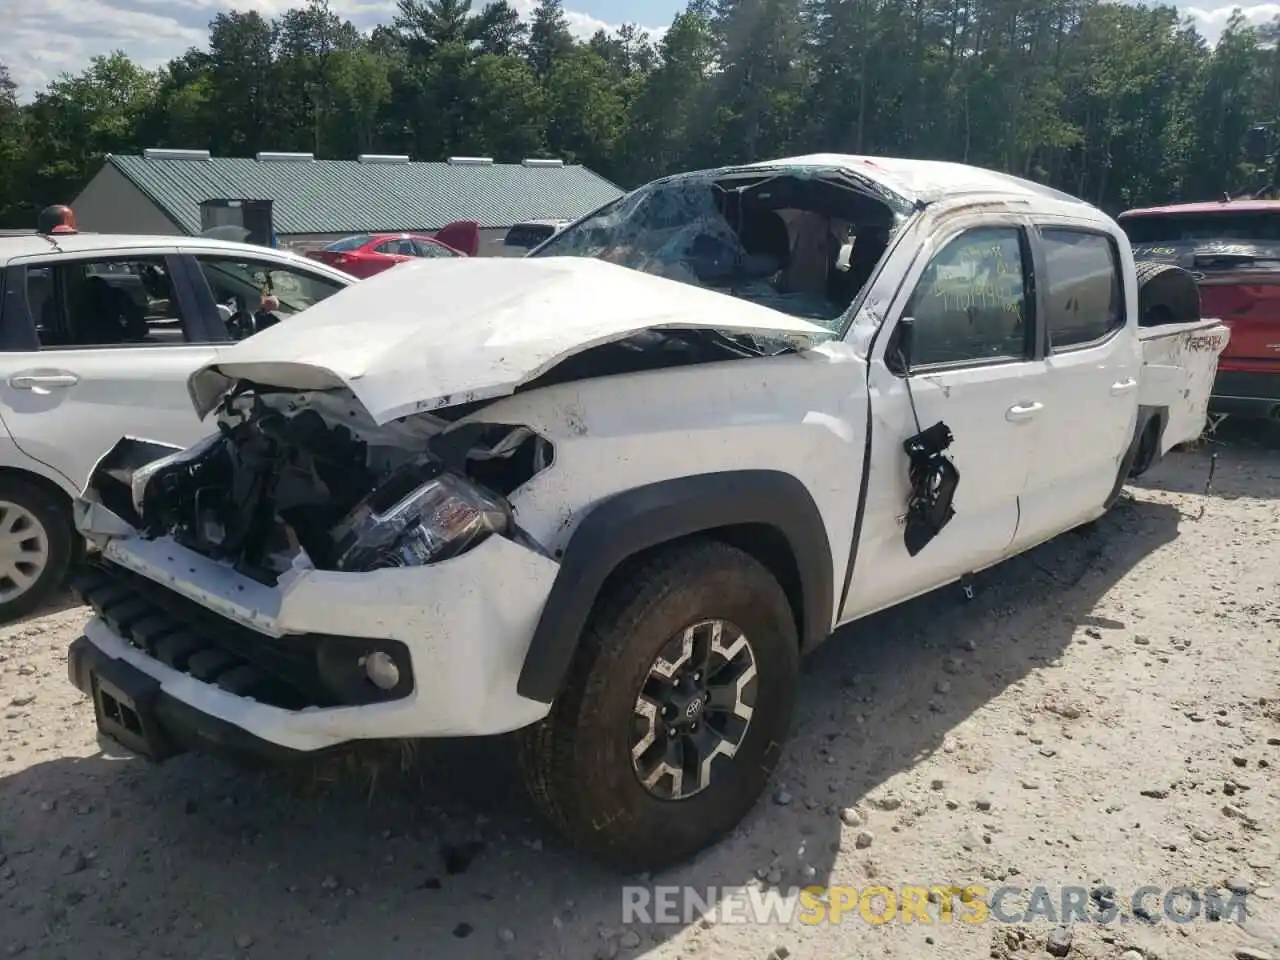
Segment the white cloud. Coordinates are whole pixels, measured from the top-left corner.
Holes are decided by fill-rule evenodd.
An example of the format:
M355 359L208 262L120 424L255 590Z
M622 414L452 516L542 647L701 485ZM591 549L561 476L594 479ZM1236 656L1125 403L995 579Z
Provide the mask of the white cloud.
M189 48L207 42L207 23L219 11L231 8L256 11L269 18L300 4L302 0L0 0L5 26L0 32L0 62L7 66L25 101L64 72L80 72L94 55L122 50L145 67L156 67ZM393 20L396 0L331 0L334 11L365 29ZM585 39L600 29L613 30L617 26L576 10L565 11L574 35ZM534 0L514 0L513 4L525 17L533 10ZM663 30L650 30L656 38Z
M599 30L603 29L610 32L616 28L616 24L607 23L590 15L570 10L565 11L571 32L580 39L587 39ZM535 6L535 0L508 0L514 8L526 19L530 16Z
M1235 9L1240 9L1251 24L1260 25L1267 23L1280 15L1280 3L1260 3L1258 4L1245 4L1212 8L1190 7L1181 8L1182 12L1192 18L1198 30L1211 44L1216 43Z
M0 32L0 61L6 64L23 97L29 97L64 72L83 70L91 56L122 49L148 66L158 63L205 39L206 31L186 25L179 19L143 4L125 5L118 0L5 0L3 14L6 26Z

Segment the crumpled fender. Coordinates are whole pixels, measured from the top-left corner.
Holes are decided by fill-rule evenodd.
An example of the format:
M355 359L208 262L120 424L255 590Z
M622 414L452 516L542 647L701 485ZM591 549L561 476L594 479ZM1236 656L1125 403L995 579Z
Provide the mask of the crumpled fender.
M96 461L83 487L83 493L73 502L74 518L77 530L91 542L99 546L111 538L135 535L140 521L133 506L132 495L132 478L135 471L154 461L182 451L183 447L158 441L125 436Z

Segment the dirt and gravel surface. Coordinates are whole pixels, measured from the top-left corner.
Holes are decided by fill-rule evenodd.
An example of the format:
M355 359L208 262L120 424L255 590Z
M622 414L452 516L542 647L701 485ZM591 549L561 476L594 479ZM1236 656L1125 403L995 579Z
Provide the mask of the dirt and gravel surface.
M1238 432L1165 461L1091 530L1072 533L976 578L974 600L951 588L859 623L809 659L793 740L774 787L734 836L690 865L657 877L619 878L580 858L536 819L515 782L506 744L453 742L422 750L412 771L362 769L335 781L331 770L305 777L246 773L208 759L183 757L156 768L96 739L91 706L65 680L65 650L87 615L71 604L0 630L0 952L40 958L421 958L425 957L890 958L908 960L1068 956L1079 960L1280 957L1280 777L1280 456L1274 436ZM853 911L840 924L749 926L708 919L659 927L622 925L622 883L709 886L873 885L1046 886L1056 912L1063 887L1114 887L1121 922L1060 924L1041 915L1028 923L954 922L870 924ZM1248 917L1147 922L1133 915L1127 893L1146 886L1247 889ZM1214 489L1202 495L1211 452L1219 453ZM1002 913L1016 913L1026 896L1005 899Z

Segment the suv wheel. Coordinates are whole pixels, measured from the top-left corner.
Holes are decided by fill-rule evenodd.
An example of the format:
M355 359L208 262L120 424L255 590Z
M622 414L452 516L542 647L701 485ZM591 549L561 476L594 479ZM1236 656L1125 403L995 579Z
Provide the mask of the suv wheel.
M791 607L779 584L763 565L741 550L716 541L697 541L652 555L622 577L597 604L562 693L546 719L521 733L521 761L529 791L546 816L574 843L615 866L632 871L661 869L686 859L729 833L756 803L778 761L790 721L798 676L798 636Z
M9 622L30 612L42 603L62 584L72 557L73 537L71 522L63 505L38 486L16 477L0 477L0 622Z

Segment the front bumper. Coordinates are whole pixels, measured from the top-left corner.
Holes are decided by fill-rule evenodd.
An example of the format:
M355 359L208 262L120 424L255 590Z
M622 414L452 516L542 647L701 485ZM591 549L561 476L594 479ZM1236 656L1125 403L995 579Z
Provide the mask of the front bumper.
M211 749L275 758L320 752L359 740L488 735L517 729L544 717L549 706L519 696L515 688L529 643L559 564L495 535L457 558L436 565L350 574L306 570L267 587L167 540L113 539L103 549L104 571L118 575L86 597L97 613L69 652L71 682L94 699L100 728L129 748L159 760L180 748ZM325 662L390 644L408 661L409 687L370 702L367 693L345 689ZM283 686L247 688L242 679L258 667L289 682ZM156 636L166 617L181 630Z
M160 681L123 658L114 658L83 635L72 643L68 652L68 674L72 684L93 700L99 730L131 750L158 763L180 752L191 750L272 764L284 763L323 752L304 752L281 746L222 719L205 714L165 691Z

